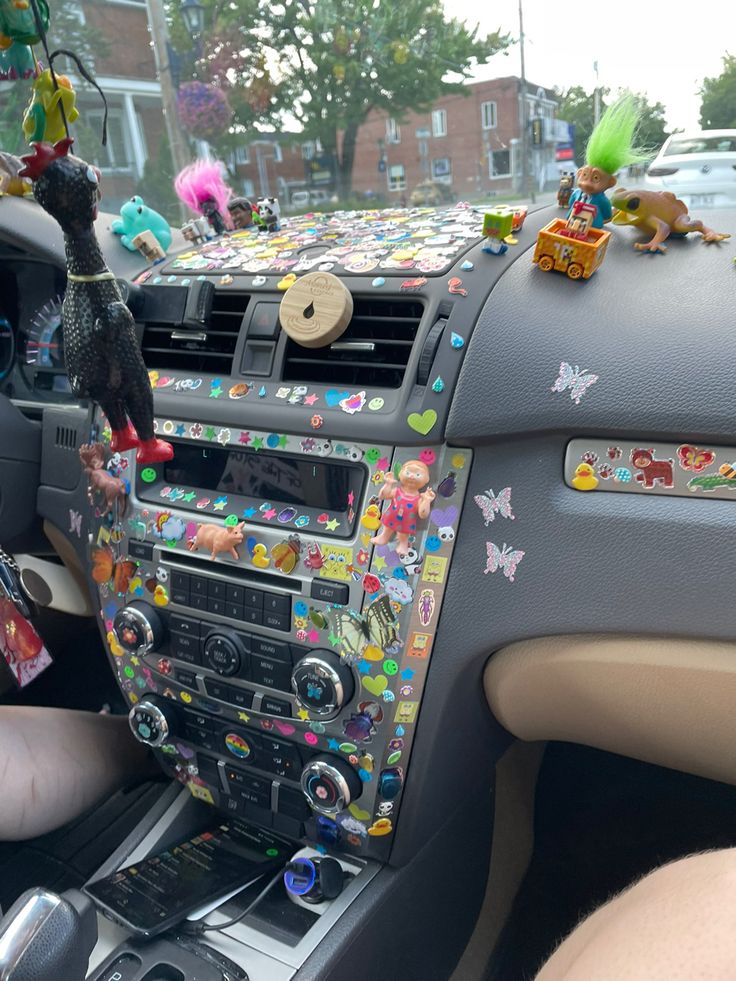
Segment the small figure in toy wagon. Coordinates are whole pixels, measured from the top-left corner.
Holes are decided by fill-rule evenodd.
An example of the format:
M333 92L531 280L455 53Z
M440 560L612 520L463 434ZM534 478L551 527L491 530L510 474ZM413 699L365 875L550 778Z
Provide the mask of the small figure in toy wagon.
M222 165L216 161L198 160L184 168L177 176L174 183L176 193L180 200L191 209L208 220L216 235L221 235L226 229L232 229L233 225L227 205L233 193L222 177Z
M507 252L508 246L504 240L511 234L514 216L512 211L504 209L500 209L485 213L483 222L482 233L486 238L481 251L494 255L502 255Z
M136 336L134 320L123 300L114 275L106 266L94 229L100 196L99 171L69 153L73 140L67 137L55 144L35 143L32 153L23 157L24 167L19 176L32 178L35 199L59 224L64 234L67 269L67 284L62 307L65 361L72 393L79 398L91 398L103 408L112 429L111 450L116 453L137 447L138 462L152 462L170 459L173 455L172 445L154 436L152 389Z
M397 539L396 554L402 556L409 552L409 538L416 534L418 519L426 519L429 515L431 502L435 499L435 492L429 485L429 471L425 464L416 460L411 460L404 463L399 472L398 483L391 473L387 475L378 495L381 500L390 500L390 504L381 519L383 527L379 534L371 539L372 544L387 545L395 533Z
M586 164L577 171L577 186L570 196L570 212L577 201L597 207L597 213L593 221L593 228L601 229L612 218L612 205L604 192L617 184L617 172L623 167L644 161L648 155L632 145L641 114L632 95L625 94L606 110L592 132L586 148Z

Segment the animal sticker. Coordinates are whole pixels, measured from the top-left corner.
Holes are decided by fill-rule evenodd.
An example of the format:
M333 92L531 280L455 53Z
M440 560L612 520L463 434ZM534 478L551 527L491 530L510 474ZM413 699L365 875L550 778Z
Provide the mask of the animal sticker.
M659 484L665 488L674 488L673 459L663 460L656 459L654 449L639 448L631 451L630 460L633 467L638 471L633 478L646 488L653 488Z
M589 388L599 380L599 376L584 369L581 371L577 365L573 367L563 360L560 365L558 377L551 388L551 392L564 392L569 389L571 400L578 404Z
M514 550L505 543L500 549L494 542L486 542L487 554L487 563L484 574L494 573L502 568L505 576L510 582L514 582L517 568L526 553L522 550Z
M475 502L481 510L486 527L495 520L496 514L511 520L515 520L511 505L511 487L505 487L496 497L492 489L474 497Z

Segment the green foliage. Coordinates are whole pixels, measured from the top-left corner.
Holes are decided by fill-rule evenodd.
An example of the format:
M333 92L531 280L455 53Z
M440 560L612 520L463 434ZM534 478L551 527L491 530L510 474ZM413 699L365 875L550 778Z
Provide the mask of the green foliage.
M723 58L723 70L719 76L704 79L703 84L699 92L701 96L700 125L705 129L731 129L736 128L736 57L727 53Z
M575 125L575 142L576 160L580 163L584 157L594 126L594 92L588 93L580 86L575 86L558 93L560 100L557 116ZM634 94L633 99L640 118L636 134L636 138L642 149L645 159L651 158L662 145L668 134L665 118L665 106L659 102L651 104L643 94ZM605 110L610 90L603 88L600 92L600 108L602 114Z
M305 139L319 139L326 153L333 155L338 165L341 193L349 195L357 131L372 109L386 110L399 119L410 109L425 111L444 93L465 91L462 82L472 74L472 68L508 46L511 40L497 32L484 36L446 15L441 0L375 0L206 0L208 32L220 40L196 66L201 79L207 81L208 64L220 84L229 86L228 96L236 114L236 123L248 129L261 124L281 125L295 118L304 129ZM186 48L178 15L172 6L172 36Z

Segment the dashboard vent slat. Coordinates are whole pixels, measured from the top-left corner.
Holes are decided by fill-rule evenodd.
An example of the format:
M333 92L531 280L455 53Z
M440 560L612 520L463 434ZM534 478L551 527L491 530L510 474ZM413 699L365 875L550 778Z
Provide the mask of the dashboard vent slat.
M282 380L294 382L314 382L363 388L400 388L423 314L423 305L419 300L402 297L354 297L354 312L349 325L338 341L327 347L310 349L302 347L291 340L287 341Z
M146 366L150 369L162 369L195 374L200 372L228 375L232 373L233 358L249 296L235 291L216 291L205 335L201 330L188 331L179 324L149 322L145 324L142 339L142 353Z

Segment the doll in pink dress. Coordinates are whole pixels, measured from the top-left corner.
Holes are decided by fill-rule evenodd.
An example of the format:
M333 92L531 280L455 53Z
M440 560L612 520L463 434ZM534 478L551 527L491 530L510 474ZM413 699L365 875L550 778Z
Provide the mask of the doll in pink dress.
M371 539L372 543L378 545L387 545L395 533L397 540L396 552L400 557L409 551L409 539L416 534L418 519L426 519L429 514L431 502L435 499L435 492L428 486L429 472L425 464L416 460L411 460L404 463L400 470L398 482L392 473L388 473L379 493L379 499L392 502L383 514L381 520L383 526L379 534ZM420 493L422 487L427 488Z

